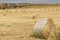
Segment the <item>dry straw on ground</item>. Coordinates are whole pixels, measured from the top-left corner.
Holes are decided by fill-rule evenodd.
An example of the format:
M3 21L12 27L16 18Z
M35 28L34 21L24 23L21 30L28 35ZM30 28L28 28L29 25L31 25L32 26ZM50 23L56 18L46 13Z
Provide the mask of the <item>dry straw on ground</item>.
M60 5L56 6L58 5L52 6L54 5L50 6L46 5L48 6L43 5L45 6L33 6L29 7L31 6L24 8L26 7L22 8L10 9L3 9L5 10L1 9L0 12L0 40L43 40L45 39L35 38L37 37L32 37L31 34L33 34L33 28L32 28L35 23L36 22L38 18L51 18L54 22L54 23L56 26L57 31L59 34L60 35L59 31L60 32L59 28L60 30ZM52 39L50 38L52 37L48 38L48 39ZM59 38L59 40L60 40L60 39Z
M33 31L34 36L37 37L42 38L46 38L48 40L52 39L50 40L56 40L56 27L52 20L47 18L41 18L43 19L39 19L34 26Z

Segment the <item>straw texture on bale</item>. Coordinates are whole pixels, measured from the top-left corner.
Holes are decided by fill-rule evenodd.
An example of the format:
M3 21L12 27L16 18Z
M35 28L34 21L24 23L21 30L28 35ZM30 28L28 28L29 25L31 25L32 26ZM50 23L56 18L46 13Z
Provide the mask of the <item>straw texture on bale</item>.
M56 27L52 20L48 18L42 18L38 20L35 24L33 28L33 33L35 37L39 37L40 39L40 37L45 38L52 37L52 35L55 39L55 35Z

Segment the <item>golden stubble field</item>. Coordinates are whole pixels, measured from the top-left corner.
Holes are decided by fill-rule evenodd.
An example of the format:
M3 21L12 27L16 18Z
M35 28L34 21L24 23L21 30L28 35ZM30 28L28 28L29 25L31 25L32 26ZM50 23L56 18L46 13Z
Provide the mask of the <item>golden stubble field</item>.
M51 18L55 24L56 26L57 32L59 32L60 30L60 6L40 6L42 7L38 6L34 6L30 7L23 8L9 9L3 9L5 10L1 9L0 12L0 40L45 40L43 39L36 38L32 36L33 32L33 29L32 29L36 21L40 18Z

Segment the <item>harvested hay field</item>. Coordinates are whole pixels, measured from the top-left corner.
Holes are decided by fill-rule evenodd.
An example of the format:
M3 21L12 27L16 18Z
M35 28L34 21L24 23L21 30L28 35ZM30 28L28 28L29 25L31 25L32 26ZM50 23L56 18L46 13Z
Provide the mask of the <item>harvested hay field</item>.
M36 21L40 18L48 18L52 19L54 23L56 26L56 30L59 34L60 28L60 5L56 6L50 6L52 5L48 6L30 6L29 8L29 6L25 8L26 7L22 8L10 9L3 9L5 10L1 9L0 10L0 40L43 40L45 39L36 38L32 36L33 32L33 29L32 29Z

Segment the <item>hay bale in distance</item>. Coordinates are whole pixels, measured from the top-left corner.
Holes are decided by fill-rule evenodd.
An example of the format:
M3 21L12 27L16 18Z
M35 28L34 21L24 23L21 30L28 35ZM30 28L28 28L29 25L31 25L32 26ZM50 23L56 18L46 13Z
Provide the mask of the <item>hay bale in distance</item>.
M51 19L47 18L42 18L38 20L35 24L33 28L33 34L35 37L39 37L40 39L40 37L45 38L47 38L51 36L52 38L52 36L55 37L56 26L55 25Z

